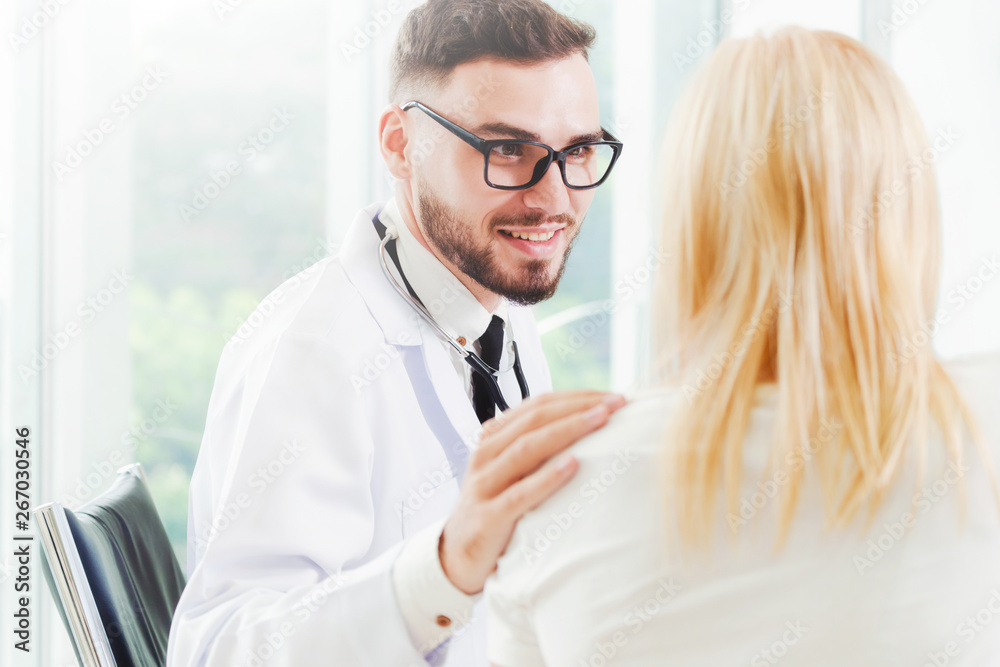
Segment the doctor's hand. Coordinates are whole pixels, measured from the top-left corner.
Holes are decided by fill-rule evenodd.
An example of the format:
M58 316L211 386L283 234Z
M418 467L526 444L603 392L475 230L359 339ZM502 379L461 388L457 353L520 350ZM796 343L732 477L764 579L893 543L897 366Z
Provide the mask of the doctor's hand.
M445 524L439 543L439 555L444 572L456 587L469 595L481 592L510 539L517 521L527 512L535 508L566 484L578 470L577 460L568 454L554 458L575 442L605 425L610 415L626 403L621 395L590 391L552 392L531 398L484 423L480 446L471 456L455 510Z

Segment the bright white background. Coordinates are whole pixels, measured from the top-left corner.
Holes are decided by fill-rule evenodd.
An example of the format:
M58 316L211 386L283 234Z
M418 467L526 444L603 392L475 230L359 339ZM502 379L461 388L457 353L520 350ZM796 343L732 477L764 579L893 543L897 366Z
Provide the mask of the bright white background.
M27 657L11 650L13 429L27 424L33 431L33 504L56 499L75 507L106 487L113 469L126 461L141 460L178 553L183 559L187 482L194 463L214 372L223 345L261 298L286 278L335 249L356 209L386 195L389 185L374 148L375 119L385 102L387 56L395 29L414 0L337 3L320 0L67 0L47 17L32 0L4 4L0 20L0 510L0 665L72 665L72 652L43 580L37 553L33 565L34 651ZM606 126L627 145L612 181L600 190L558 296L537 309L557 387L627 388L641 375L645 304L643 294L624 297L617 288L648 258L656 208L655 158L666 119L682 84L719 39L791 23L833 29L859 37L892 61L911 89L932 135L943 130L958 138L936 158L944 213L942 303L951 317L934 342L945 357L1000 347L1000 276L978 280L984 261L1000 256L1000 165L1000 0L731 0L551 0L557 8L595 24L600 38L592 57ZM960 287L973 296L959 305L948 298ZM233 160L241 171L228 179L218 175ZM614 318L605 318L606 299L617 298ZM250 151L249 136L258 137L262 149Z

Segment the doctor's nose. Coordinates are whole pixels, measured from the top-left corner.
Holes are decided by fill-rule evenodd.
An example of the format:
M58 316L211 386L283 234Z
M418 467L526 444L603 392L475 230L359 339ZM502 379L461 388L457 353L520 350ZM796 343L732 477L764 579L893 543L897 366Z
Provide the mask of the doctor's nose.
M553 161L539 182L524 192L523 201L528 207L542 210L549 215L558 215L566 212L569 206L569 194L568 189L563 180L558 162Z

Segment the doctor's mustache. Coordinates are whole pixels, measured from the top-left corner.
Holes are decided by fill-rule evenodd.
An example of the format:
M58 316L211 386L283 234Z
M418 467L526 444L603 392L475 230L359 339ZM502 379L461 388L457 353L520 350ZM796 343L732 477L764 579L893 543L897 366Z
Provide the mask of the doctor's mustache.
M499 215L491 221L492 229L496 230L509 227L531 227L540 225L549 222L560 223L566 225L566 231L571 231L580 224L575 217L569 214L564 214L548 217L541 213L535 213L527 215Z

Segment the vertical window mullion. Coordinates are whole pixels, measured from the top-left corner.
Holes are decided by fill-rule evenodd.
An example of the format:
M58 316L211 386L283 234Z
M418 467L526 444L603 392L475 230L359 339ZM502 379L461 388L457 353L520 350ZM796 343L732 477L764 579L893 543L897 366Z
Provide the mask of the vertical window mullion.
M656 115L654 96L656 88L655 25L656 8L653 0L623 0L615 3L614 68L616 117L613 124L625 146L623 157L615 167L611 244L611 297L619 304L612 317L610 352L611 364L611 389L623 391L637 382L641 334L640 328L642 305L648 298L650 282L640 270L655 253L651 243L654 221L652 203L654 190L651 181L655 160Z

